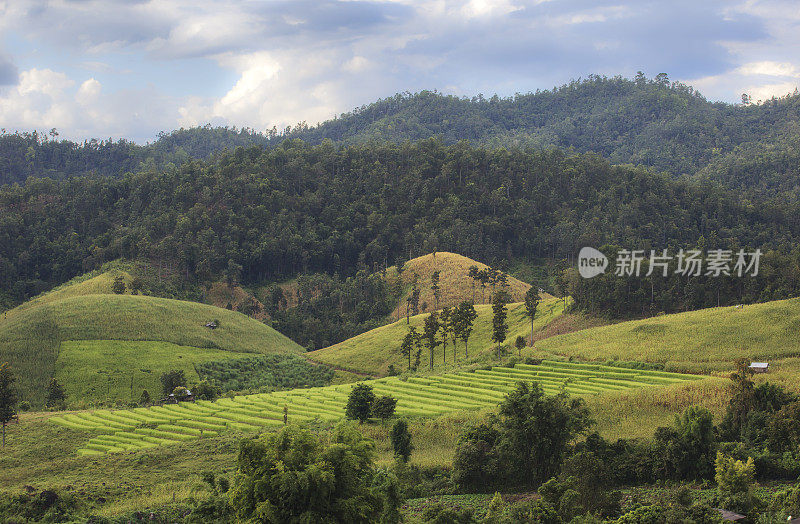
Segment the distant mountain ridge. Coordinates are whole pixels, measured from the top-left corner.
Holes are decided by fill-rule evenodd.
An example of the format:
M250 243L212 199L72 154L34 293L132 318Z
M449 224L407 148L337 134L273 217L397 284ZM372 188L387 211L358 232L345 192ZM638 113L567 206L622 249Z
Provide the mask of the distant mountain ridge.
M328 140L350 144L378 141L402 142L438 137L448 144L463 140L492 147L515 146L553 147L599 153L614 163L640 164L677 174L693 174L715 159L744 145L760 144L797 136L800 119L800 95L796 94L758 104L738 105L709 101L691 87L678 82L670 82L665 74L649 80L640 75L634 79L594 76L551 89L501 98L497 96L464 98L429 91L399 94L362 107L313 127L300 125L282 137L298 138L313 144Z
M468 140L473 146L555 148L599 153L613 164L640 164L678 175L692 175L710 169L728 172L730 164L741 166L743 158L774 155L774 149L800 141L800 95L796 93L757 104L737 105L709 101L690 86L669 80L663 73L654 79L592 76L560 86L511 97L458 97L431 91L398 94L355 109L312 127L303 122L279 132L275 127L262 133L253 129L204 126L161 133L154 143L140 146L125 140L86 141L82 144L58 140L57 134L21 133L0 135L0 185L23 181L30 176L60 178L85 175L121 176L125 173L161 169L196 159L204 160L221 151L241 147L274 147L287 139L300 139L313 145L329 140L338 145L415 141L435 137L448 144ZM703 176L734 188L766 186L778 190L794 186L799 174L794 168L789 174L768 163L744 166L744 172L731 173L730 185L724 176Z

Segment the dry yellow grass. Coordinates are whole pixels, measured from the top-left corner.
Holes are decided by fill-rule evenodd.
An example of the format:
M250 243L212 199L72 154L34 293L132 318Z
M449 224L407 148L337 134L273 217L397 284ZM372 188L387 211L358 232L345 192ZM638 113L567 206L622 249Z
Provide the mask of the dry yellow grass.
M396 320L405 315L406 299L411 294L414 274L418 275L418 286L420 290L420 313L432 311L435 306L435 299L431 286L431 277L437 269L440 273L440 290L439 308L456 305L465 300L473 301L473 291L476 304L490 303L491 288L487 286L483 293L479 284L473 290L472 281L468 276L469 267L474 265L483 270L487 265L464 256L449 252L436 252L412 259L405 263L402 272L399 276L402 282L403 293L391 317ZM509 276L508 280L511 302L521 302L531 285ZM398 275L397 268L393 266L387 270L386 277L390 284L396 282ZM545 293L541 298L548 299L554 297Z

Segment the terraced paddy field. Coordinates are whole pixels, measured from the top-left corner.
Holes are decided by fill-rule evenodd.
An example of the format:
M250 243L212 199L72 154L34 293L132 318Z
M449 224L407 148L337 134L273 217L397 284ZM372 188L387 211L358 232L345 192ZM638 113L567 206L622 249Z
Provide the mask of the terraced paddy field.
M135 450L201 438L214 437L225 431L255 431L283 425L284 407L290 422L334 422L343 419L348 396L353 383L315 388L299 389L206 401L112 411L106 410L74 413L53 417L49 420L64 427L99 433L77 452L86 455ZM403 379L391 377L367 381L377 395L390 395L398 400L396 413L403 417L434 416L465 409L478 409L496 406L519 381L537 382L548 395L563 391L576 396L592 396L644 387L663 386L703 379L699 376L590 364L553 361L544 361L537 365L518 364L514 367L499 367L431 376Z

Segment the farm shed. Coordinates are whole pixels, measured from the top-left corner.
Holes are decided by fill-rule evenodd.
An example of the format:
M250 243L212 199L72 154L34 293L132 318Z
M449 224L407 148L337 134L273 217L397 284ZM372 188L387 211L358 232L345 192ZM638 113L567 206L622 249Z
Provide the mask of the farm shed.
M766 373L769 368L769 362L751 362L749 368L755 373Z

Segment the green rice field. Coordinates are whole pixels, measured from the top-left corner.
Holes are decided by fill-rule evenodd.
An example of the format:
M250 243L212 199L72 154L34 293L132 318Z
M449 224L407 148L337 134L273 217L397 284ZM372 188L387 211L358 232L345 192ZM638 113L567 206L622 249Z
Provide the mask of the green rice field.
M334 422L343 418L348 396L353 384L338 385L224 398L216 401L201 401L116 411L106 410L73 413L52 417L50 421L65 427L99 433L77 452L85 455L135 450L195 439L216 436L225 430L258 431L265 428L283 425L284 406L290 422ZM434 416L459 410L495 407L519 381L537 382L548 395L563 391L580 397L649 386L662 386L702 379L700 376L572 362L545 361L537 365L518 364L514 367L497 367L432 376L407 378L389 377L363 382L371 385L376 395L390 395L398 400L396 414L403 417Z

